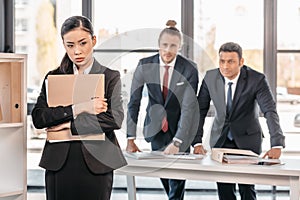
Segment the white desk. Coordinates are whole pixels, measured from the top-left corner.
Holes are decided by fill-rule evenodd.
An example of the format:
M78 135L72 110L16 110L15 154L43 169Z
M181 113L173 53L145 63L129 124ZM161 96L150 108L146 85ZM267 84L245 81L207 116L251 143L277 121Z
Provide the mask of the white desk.
M135 176L141 176L165 178L199 180L217 182L232 182L248 184L276 185L281 186L290 186L290 200L300 200L300 159L282 159L282 161L286 163L284 165L270 166L231 164L222 164L211 160L210 156L206 156L200 160L187 160L179 159L181 160L169 159L151 159L139 160L128 158L127 157L128 165L115 171L115 173L125 175L127 176L128 196L128 200L136 200Z

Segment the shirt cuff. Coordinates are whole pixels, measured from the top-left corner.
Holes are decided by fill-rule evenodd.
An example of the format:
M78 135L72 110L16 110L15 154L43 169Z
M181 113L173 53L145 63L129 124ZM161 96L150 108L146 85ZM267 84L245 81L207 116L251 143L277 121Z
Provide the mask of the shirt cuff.
M283 149L283 146L274 146L272 147L270 148L278 148Z
M201 143L197 143L192 147L200 146L203 144Z
M173 141L178 141L176 142L182 143L182 140L179 139L175 137L174 136Z
M75 105L72 105L72 108L73 118L76 119L77 115L75 115Z

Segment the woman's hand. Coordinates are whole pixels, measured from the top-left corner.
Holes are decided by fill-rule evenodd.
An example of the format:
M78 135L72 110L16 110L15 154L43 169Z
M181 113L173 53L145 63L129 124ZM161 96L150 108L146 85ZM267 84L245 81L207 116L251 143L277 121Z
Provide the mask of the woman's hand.
M108 105L105 98L93 97L90 101L76 104L74 104L74 115L76 116L80 114L81 113L86 112L92 114L97 114L108 111L107 110L107 107Z
M106 101L107 101L107 99L101 98L93 98L92 101L94 103L93 110L94 114L98 114L104 112L108 111L107 110L107 107L108 105Z

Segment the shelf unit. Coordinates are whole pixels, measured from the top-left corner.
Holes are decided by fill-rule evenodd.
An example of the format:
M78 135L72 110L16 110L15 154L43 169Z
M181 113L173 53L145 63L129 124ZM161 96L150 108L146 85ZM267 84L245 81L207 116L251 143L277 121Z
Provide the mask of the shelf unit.
M26 103L27 89L27 84L26 80L27 76L27 55L23 54L4 53L0 53L0 130L0 158L1 162L0 167L0 200L27 200L27 138L26 134L27 126L26 119L27 121L27 107Z

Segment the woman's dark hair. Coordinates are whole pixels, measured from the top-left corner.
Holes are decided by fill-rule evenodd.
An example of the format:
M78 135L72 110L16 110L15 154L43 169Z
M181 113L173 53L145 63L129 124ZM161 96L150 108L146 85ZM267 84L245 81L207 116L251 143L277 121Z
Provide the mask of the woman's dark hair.
M94 34L93 27L91 22L87 17L81 16L72 16L65 20L61 28L61 36L63 41L63 36L67 33L77 28L80 28L85 31L90 33L93 38ZM60 68L63 73L72 73L73 71L73 62L72 62L67 54L68 53L66 53L63 58L60 65Z
M166 24L167 27L162 30L159 36L158 42L160 43L160 42L162 35L166 33L167 34L178 36L180 39L181 42L181 34L179 30L175 27L177 23L176 22L175 20L168 20Z
M236 52L238 55L239 59L243 58L242 57L242 49L240 45L236 43L232 42L229 42L224 44L220 47L219 51L219 55L222 52Z

